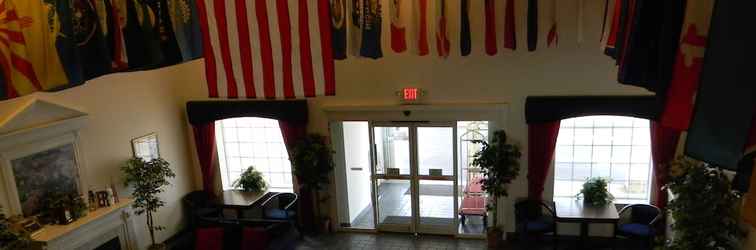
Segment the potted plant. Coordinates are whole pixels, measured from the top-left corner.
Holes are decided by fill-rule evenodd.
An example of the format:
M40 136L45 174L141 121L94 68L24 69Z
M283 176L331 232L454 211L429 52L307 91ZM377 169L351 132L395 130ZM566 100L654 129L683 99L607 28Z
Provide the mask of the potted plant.
M254 169L254 166L250 166L241 174L240 178L233 182L233 188L239 188L246 192L253 192L258 193L267 190L267 184L264 179L262 173Z
M165 249L165 244L156 244L154 232L165 228L155 224L154 215L165 203L158 195L164 191L165 186L170 185L168 178L174 178L175 174L169 167L170 164L162 158L157 158L150 161L145 161L141 158L135 157L126 162L121 168L124 175L124 182L126 186L130 186L134 189L132 193L134 200L133 207L137 215L146 214L147 220L147 228L150 234L151 241L150 250L154 250Z
M11 228L11 224L12 224L6 216L1 207L0 208L0 249L6 250L15 250L28 249L32 248L32 241L29 236L28 232L17 232Z
M315 213L314 218L317 224L325 227L330 223L328 217L322 217L320 204L328 200L328 196L321 199L320 193L330 182L330 173L334 170L333 154L334 152L327 143L326 137L315 134L310 134L296 144L292 152L291 160L293 168L293 173L297 178L300 188L300 195L312 195L314 198Z
M670 190L674 195L667 208L674 220L672 227L675 235L666 247L673 250L692 249L740 249L740 240L745 236L744 230L738 224L740 220L738 210L740 198L738 194L732 190L730 180L721 169L711 167L705 163L686 158L678 158L670 164L671 175L670 181L664 188Z
M600 177L594 177L588 179L583 185L583 187L577 196L583 198L585 202L597 207L602 207L607 205L611 203L614 199L613 195L608 191L608 185L610 181L608 179Z
M506 132L502 130L494 132L490 143L483 140L476 140L472 142L483 146L481 150L474 155L474 159L472 165L480 168L484 177L482 181L482 189L488 194L490 202L487 205L487 210L493 214L493 221L492 226L487 229L488 244L490 248L498 248L503 231L498 225L498 198L504 196L508 196L508 185L519 176L520 166L519 160L521 156L521 152L518 146L513 144L508 143Z

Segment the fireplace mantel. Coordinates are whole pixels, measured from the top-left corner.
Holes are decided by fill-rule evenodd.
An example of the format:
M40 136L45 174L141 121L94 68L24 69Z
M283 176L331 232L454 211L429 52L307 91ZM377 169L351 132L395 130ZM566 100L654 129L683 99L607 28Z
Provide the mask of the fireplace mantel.
M120 202L110 207L105 207L89 212L86 216L79 219L68 225L49 225L32 235L32 239L43 244L43 249L53 250L62 249L60 250L78 249L87 250L94 249L103 244L117 237L123 250L137 249L135 242L135 235L133 217L130 206L133 200L122 198Z

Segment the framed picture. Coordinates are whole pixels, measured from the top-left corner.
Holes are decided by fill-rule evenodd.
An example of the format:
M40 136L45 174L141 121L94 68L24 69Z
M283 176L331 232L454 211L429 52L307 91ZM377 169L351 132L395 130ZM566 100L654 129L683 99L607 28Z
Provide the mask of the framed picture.
M160 157L159 150L158 138L156 133L152 133L147 135L133 139L132 144L133 153L134 157L138 157L144 159L145 161L149 161Z
M5 183L7 199L12 213L22 215L26 217L36 215L42 212L47 196L50 192L71 193L78 194L83 183L80 177L80 171L77 141L76 136L65 136L19 147L13 151L4 153L2 158L6 159L4 163L7 167L3 168L3 179Z

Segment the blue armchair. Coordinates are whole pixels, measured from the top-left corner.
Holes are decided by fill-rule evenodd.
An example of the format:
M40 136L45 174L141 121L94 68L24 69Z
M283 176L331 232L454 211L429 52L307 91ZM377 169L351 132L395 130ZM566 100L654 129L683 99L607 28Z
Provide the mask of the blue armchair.
M659 208L652 205L640 204L634 204L623 207L619 213L621 217L629 212L630 214L629 221L619 223L615 228L614 237L621 236L633 239L641 239L645 241L644 243L651 249L653 248L653 242L656 235L656 231L655 228L657 223L661 220L662 216L661 210Z

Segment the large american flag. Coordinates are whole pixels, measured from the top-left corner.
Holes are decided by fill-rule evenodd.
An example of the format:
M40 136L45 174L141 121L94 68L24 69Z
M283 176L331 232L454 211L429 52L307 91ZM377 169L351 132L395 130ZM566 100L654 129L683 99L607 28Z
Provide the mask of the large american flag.
M274 1L262 0L197 0L197 5L200 15L203 38L206 72L209 96L215 98L294 98L335 95L334 63L331 44L330 5L328 0L278 0Z

